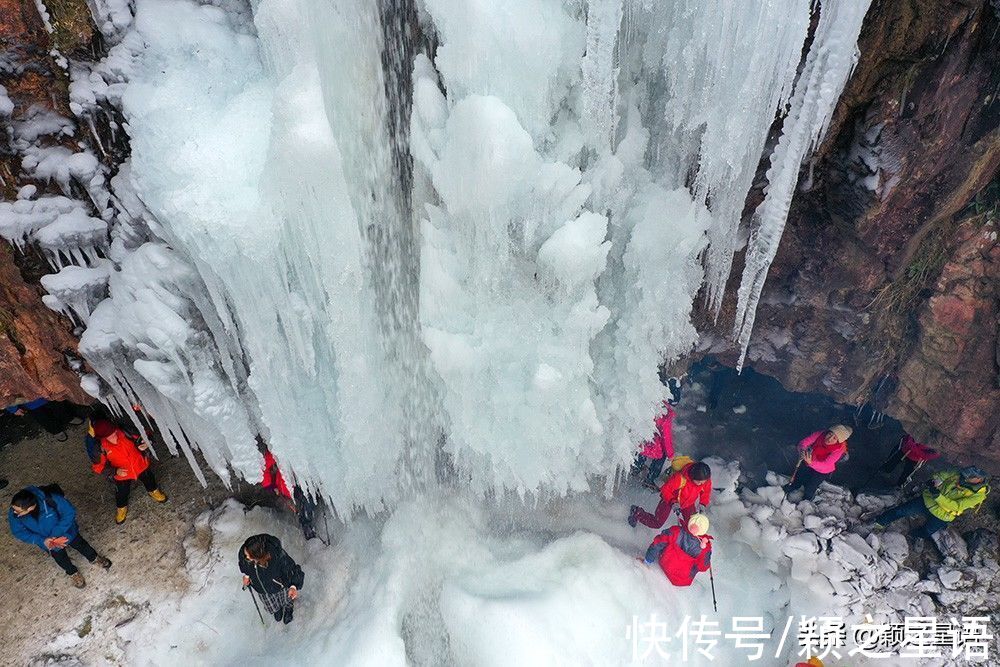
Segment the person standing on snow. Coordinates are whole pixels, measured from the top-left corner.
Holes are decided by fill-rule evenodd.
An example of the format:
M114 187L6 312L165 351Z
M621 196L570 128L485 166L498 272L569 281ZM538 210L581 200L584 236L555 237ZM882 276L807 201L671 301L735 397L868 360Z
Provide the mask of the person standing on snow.
M812 500L820 484L832 475L836 468L837 463L848 451L848 439L854 430L846 425L836 425L827 430L814 432L799 442L800 460L796 467L792 480L783 488L787 494L803 486L804 490L803 500Z
M77 588L83 588L87 582L69 558L68 549L72 547L90 562L108 570L112 564L109 559L98 554L90 544L80 535L76 519L76 509L64 496L56 484L44 488L30 486L13 495L8 513L8 522L13 536L22 542L33 544L49 554L71 579L72 584Z
M663 403L664 412L655 418L655 431L652 439L644 443L642 448L636 456L632 468L632 474L637 476L648 463L648 472L643 483L648 488L656 490L656 483L667 460L673 458L675 454L672 433L672 423L676 413L673 407L673 400L668 400Z
M634 528L637 522L652 528L661 528L669 516L672 507L676 504L683 522L687 522L697 509L699 504L702 508L709 506L712 491L711 470L707 464L700 462L692 462L669 477L660 489L661 499L652 515L636 505L631 506L628 522Z
M904 435L900 441L899 446L886 460L880 469L883 473L889 474L902 463L902 470L895 486L901 487L905 485L916 471L929 461L940 457L940 453L933 448L918 442L909 435Z
M972 466L958 471L953 470L940 472L932 477L923 493L909 501L888 509L875 518L875 526L880 529L901 518L908 516L923 516L927 519L922 526L914 530L912 534L917 538L931 538L933 534L944 528L967 510L979 508L985 500L989 492L988 475L980 468Z
M156 503L164 503L168 497L159 489L147 456L148 446L143 440L139 442L107 419L97 419L92 421L93 436L97 445L92 456L92 467L95 473L101 474L108 465L113 469L113 479L116 488L115 492L116 510L115 522L120 525L127 519L128 503L133 481L139 480Z
M693 514L684 526L676 525L664 531L653 540L645 555L645 563L650 564L658 560L660 566L669 581L676 586L690 586L698 572L704 572L710 568L712 547L711 543L712 537L708 535L709 519L703 514Z
M304 574L301 568L284 550L279 539L271 534L258 534L247 539L240 549L238 557L239 568L243 575L242 582L243 588L249 587L258 593L267 611L272 614L276 620L287 624L292 620L294 603L304 582Z

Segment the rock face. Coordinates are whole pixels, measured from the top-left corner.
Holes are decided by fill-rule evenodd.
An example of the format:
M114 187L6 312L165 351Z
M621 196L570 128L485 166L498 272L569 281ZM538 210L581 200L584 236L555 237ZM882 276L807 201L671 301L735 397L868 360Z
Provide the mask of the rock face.
M0 400L6 405L22 400L40 397L86 403L91 401L80 389L79 376L68 366L66 354L75 355L77 342L72 334L72 322L46 308L41 299L43 291L38 284L39 277L50 269L35 255L23 256L5 242L0 242ZM0 61L0 81L14 105L12 117L0 120L0 191L5 199L13 199L18 187L28 182L19 177L21 157L10 142L7 123L17 123L40 111L51 111L65 117L69 116L67 78L50 54L54 42L67 51L79 48L92 38L88 12L81 15L79 8L87 9L85 3L58 3L62 13L49 17L55 32L50 36L32 0L0 0ZM39 190L44 190L46 184L38 183Z
M775 376L791 390L824 392L845 403L870 403L900 419L912 434L967 459L986 457L1000 469L1000 390L998 386L998 298L997 227L1000 222L1000 102L996 98L1000 85L1000 24L995 6L988 0L964 0L946 3L875 0L860 38L861 60L842 97L823 146L803 173L779 253L771 269L747 360L755 369ZM717 343L713 351L733 360L732 347ZM728 302L717 322L732 322Z
M76 353L76 342L65 319L43 306L38 287L27 284L13 261L12 249L4 242L0 247L0 399L5 406L21 401L41 397L85 403L90 402L80 388L79 378L68 366L64 352Z

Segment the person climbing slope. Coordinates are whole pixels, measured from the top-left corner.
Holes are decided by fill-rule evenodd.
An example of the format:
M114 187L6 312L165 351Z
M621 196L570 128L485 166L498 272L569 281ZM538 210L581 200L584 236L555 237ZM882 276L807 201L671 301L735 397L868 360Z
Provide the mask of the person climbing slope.
M112 564L106 556L99 555L79 531L76 519L76 509L62 493L61 488L54 484L43 487L29 486L14 494L8 513L8 523L13 536L20 541L37 546L48 553L71 579L72 584L77 588L83 588L86 584L84 577L72 562L68 553L70 546L90 562L108 570Z
M902 470L895 486L903 487L916 471L929 461L940 457L940 453L933 448L918 442L911 436L907 434L901 438L898 448L892 452L880 468L883 473L889 474L902 463Z
M314 523L316 504L302 489L299 485L294 485L294 493L289 490L275 458L268 448L261 445L263 456L262 481L261 486L276 497L284 508L288 509L296 515L306 540L316 538Z
M643 468L648 466L648 471L643 484L648 488L656 490L656 483L667 460L673 458L675 454L672 431L672 423L676 413L672 406L673 400L663 402L663 412L654 419L655 431L653 437L643 444L642 448L636 456L632 468L632 475L638 475Z
M661 499L652 515L635 504L631 506L628 523L635 528L637 522L652 528L659 528L663 526L670 514L671 508L676 504L682 520L686 522L699 508L707 507L710 503L712 487L710 466L702 462L692 462L669 477L660 489Z
M926 520L923 525L913 531L913 536L917 538L928 538L949 524L966 511L980 507L986 499L990 489L987 483L988 477L984 470L974 466L957 471L953 470L939 472L932 477L923 493L909 501L888 509L875 518L875 526L880 529L901 518L908 516L924 516Z
M304 582L304 574L301 568L282 547L280 540L275 536L268 534L258 534L247 539L241 547L238 556L239 569L243 574L242 582L243 588L249 587L258 593L267 611L273 615L276 621L281 621L286 624L292 620L294 603Z
M832 475L836 468L837 462L848 452L848 439L854 430L845 425L835 425L827 430L814 432L799 442L798 447L800 458L790 481L784 488L787 494L801 487L804 491L803 499L812 500L820 484Z
M690 586L698 572L704 572L710 568L712 547L711 543L712 537L708 535L709 519L703 514L695 514L683 525L675 525L664 531L654 539L645 554L645 563L650 564L658 560L660 566L669 581L676 586Z
M113 471L113 480L116 488L115 492L116 510L115 522L120 525L126 520L128 512L128 503L133 481L139 480L156 503L164 503L168 497L159 489L147 456L148 446L144 441L138 441L107 419L97 419L92 422L93 435L97 445L92 458L92 467L95 473L101 474L108 465Z

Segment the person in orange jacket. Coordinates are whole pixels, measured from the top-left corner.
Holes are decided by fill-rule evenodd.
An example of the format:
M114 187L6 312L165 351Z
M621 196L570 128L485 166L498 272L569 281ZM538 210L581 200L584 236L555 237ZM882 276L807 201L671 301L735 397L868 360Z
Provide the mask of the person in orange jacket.
M710 467L702 462L692 462L676 473L670 476L660 489L661 499L652 515L635 504L631 507L628 523L634 528L637 522L652 528L661 528L666 521L674 504L678 506L682 521L686 523L697 509L697 505L707 507L710 502L712 488Z
M95 440L98 446L92 459L92 467L95 473L100 474L109 466L113 469L113 480L115 484L116 515L115 522L120 525L127 519L129 497L133 481L137 480L141 482L152 499L158 503L166 502L167 497L159 488L152 472L147 454L148 446L144 441L139 441L126 433L108 419L95 419L91 424Z

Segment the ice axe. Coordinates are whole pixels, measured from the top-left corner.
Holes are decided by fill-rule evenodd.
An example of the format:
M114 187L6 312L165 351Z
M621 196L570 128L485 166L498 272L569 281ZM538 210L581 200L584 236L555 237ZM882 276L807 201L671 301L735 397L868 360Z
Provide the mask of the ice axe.
M795 480L798 471L804 459L800 457L797 463L789 480L788 484L791 485Z
M262 625L266 627L266 623L265 622L262 614L260 610L252 587L247 586L246 588L251 594L252 599L261 621Z

